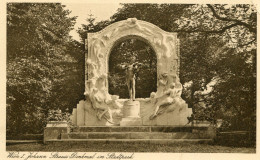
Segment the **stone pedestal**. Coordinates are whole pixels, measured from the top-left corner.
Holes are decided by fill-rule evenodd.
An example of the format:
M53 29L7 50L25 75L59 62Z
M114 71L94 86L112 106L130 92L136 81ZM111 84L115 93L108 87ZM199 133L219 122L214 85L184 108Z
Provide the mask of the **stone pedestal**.
M73 108L72 117L71 119L73 124L76 125L77 125L77 108Z
M56 140L61 138L61 134L64 133L69 133L68 125L66 121L51 121L50 123L49 121L44 129L44 143L49 140Z
M124 103L123 110L123 117L120 123L120 126L137 126L142 125L142 121L140 117L140 102L138 101L133 101L129 100Z
M84 115L85 117L84 112L84 104L85 104L84 100L82 100L78 103L80 104L77 104L77 110L76 114L77 118L77 126L84 126L84 118L85 120Z

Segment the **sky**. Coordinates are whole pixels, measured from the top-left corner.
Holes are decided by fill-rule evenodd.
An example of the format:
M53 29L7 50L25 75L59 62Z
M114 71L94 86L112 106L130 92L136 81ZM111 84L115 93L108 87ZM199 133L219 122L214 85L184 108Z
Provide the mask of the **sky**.
M108 20L115 12L116 14L117 9L121 7L119 4L119 3L86 3L63 3L61 4L66 5L66 9L72 11L70 15L72 16L76 16L78 17L76 21L76 23L74 27L74 30L71 31L70 34L75 40L80 41L80 38L77 32L76 31L80 26L81 28L81 24L87 24L87 23L86 19L90 17L88 16L91 14L95 15L92 17L96 18L96 22L98 22L102 20Z

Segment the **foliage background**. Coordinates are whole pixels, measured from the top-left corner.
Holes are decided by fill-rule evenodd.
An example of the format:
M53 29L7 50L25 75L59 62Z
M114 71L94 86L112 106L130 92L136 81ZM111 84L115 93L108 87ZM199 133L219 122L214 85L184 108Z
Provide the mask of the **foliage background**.
M49 109L60 109L64 111L68 108L70 112L73 107L77 104L79 100L83 98L84 88L84 62L84 56L83 45L73 40L69 35L70 30L72 30L76 17L69 17L70 11L64 9L61 4L48 3L9 3L7 6L7 105L6 109L7 115L7 134L36 133L41 133L46 122L46 118Z
M177 32L180 40L181 60L180 79L184 87L182 96L193 110L193 119L208 120L215 123L220 118L224 120L223 130L242 130L255 131L256 127L256 28L257 11L253 5L245 4L230 5L220 4L216 5L160 4L122 4L122 8L117 11L109 20L97 22L91 17L78 29L82 42L76 42L68 34L72 30L76 17L69 17L70 11L64 9L60 3L8 3L7 8L7 104L6 108L7 116L7 134L34 133L41 133L43 128L48 110L60 108L64 112L68 107L69 113L83 97L84 85L84 53L84 41L87 37L87 33L99 31L110 24L133 17L150 22L169 32Z

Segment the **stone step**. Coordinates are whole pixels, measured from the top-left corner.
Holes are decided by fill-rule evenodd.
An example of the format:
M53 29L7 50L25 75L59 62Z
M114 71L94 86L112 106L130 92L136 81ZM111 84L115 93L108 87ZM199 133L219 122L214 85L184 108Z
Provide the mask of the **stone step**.
M72 131L75 132L131 132L129 131L136 132L150 132L150 128L149 127L141 126L122 127L118 126L97 126L99 127L95 126L91 127L87 126L81 126Z
M209 128L208 127L194 126L129 126L125 127L119 126L98 126L81 126L79 127L74 129L73 132L193 132L194 130L199 131L205 131Z
M104 143L132 143L130 144L139 143L158 144L168 144L187 143L210 143L214 141L211 139L67 139L55 140L57 139L51 140L51 139L47 141L46 140L46 144L51 144L53 145L58 144L62 144L66 145L68 144L72 145L77 144L84 144L99 143L103 144Z
M160 132L80 132L76 133L62 133L61 135L61 139L208 139L212 138L212 136L206 133L199 133L179 132L170 133Z
M6 140L6 144L14 144L27 143L42 143L42 140Z

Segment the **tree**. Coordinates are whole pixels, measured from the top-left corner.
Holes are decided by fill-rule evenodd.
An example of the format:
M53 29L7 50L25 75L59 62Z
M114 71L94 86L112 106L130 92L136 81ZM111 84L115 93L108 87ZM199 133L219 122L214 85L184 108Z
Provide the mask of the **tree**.
M200 60L201 64L195 65L204 69L195 68L199 72L204 72L212 76L206 84L203 77L201 82L196 81L195 75L190 77L184 76L181 79L193 81L190 90L193 91L186 95L188 101L193 102L193 108L196 108L195 114L199 110L203 112L198 112L197 117L201 116L207 119L214 121L218 118L221 118L230 122L233 129L239 129L255 130L255 110L256 106L255 101L256 96L255 87L256 78L255 75L255 70L256 66L254 62L256 51L256 11L254 6L250 5L194 5L186 9L189 11L185 14L177 21L178 27L177 31L181 33L181 36L188 37L184 35L196 37L199 35L207 37L207 41L202 41L196 42L200 45L202 42L206 47L202 47L204 51L201 53L209 52L210 57L206 58L207 63L211 64L204 68L203 58ZM205 88L208 84L214 82L212 92L208 92L207 94L198 94L202 91L197 90L195 86L200 86L201 89ZM190 49L186 47L182 47L184 52L192 53L194 48ZM183 68L187 65L185 61L185 55L184 57ZM243 114L246 109L250 113ZM248 98L240 97L245 94ZM203 106L201 106L201 101L204 101ZM249 75L244 75L246 71ZM202 77L201 74L196 74ZM197 54L201 56L203 54Z
M69 33L73 28L76 17L69 17L70 11L64 9L62 5L58 3L8 3L7 6L7 129L9 134L40 132L44 126L44 118L50 108L59 108L63 109L71 107L72 104L76 105L77 102L70 102L67 97L73 93L75 100L79 95L80 89L70 84L75 82L76 75L70 77L67 75L78 74L78 58L81 54L84 55L81 49L82 45L72 41Z
M89 16L90 17L86 19L87 23L87 26L86 24L82 24L82 28L79 28L77 31L80 36L81 40L81 43L85 44L85 40L87 39L87 33L91 33L100 31L101 30L110 24L111 24L111 21L105 20L107 21L101 21L96 24L95 19L95 18L91 17L94 15L90 14Z

